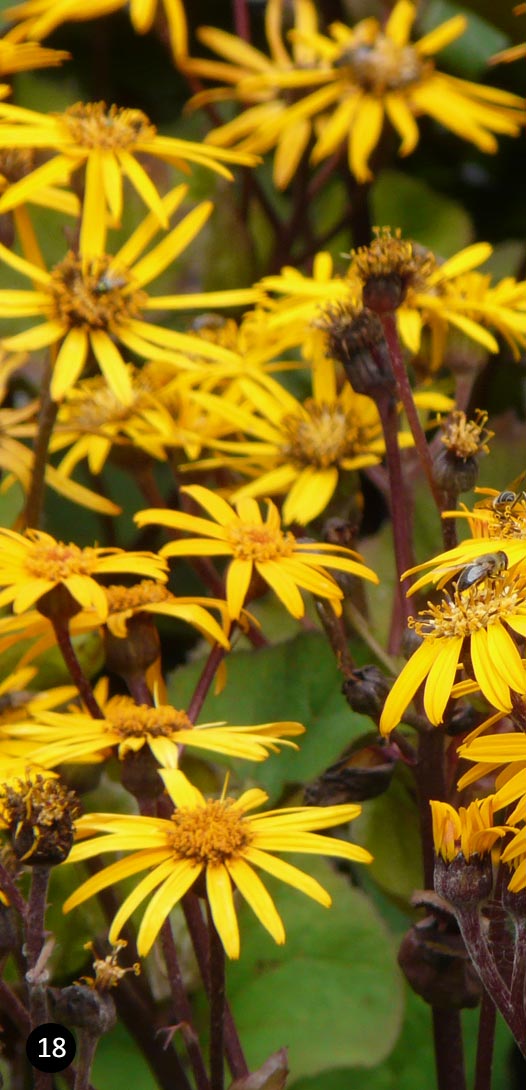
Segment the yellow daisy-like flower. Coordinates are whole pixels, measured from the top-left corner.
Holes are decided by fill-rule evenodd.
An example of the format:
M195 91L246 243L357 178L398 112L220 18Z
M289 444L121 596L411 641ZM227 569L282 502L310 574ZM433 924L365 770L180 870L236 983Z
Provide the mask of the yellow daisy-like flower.
M96 719L74 707L63 713L38 709L29 721L26 714L23 721L5 727L5 739L23 742L32 761L49 769L68 762L94 763L104 761L113 750L121 761L147 746L161 767L177 769L181 746L188 746L201 752L215 753L254 761L263 761L272 753L277 753L281 745L297 748L296 744L285 739L303 734L306 729L298 722L273 722L250 726L230 726L223 722L194 725L184 710L165 704L152 707L137 704L131 696L121 695L108 698L108 682L105 678L96 688L96 697L104 718Z
M494 826L493 815L499 808L495 803L495 796L489 796L481 800L475 800L466 807L460 807L458 811L448 803L432 800L430 804L432 812L433 834L435 853L447 863L451 863L461 854L466 862L474 855L484 855L492 852L497 841L507 835L510 830L509 826Z
M427 115L488 154L497 151L496 134L518 135L523 124L524 101L517 95L450 76L435 69L434 55L461 35L468 24L463 15L453 17L413 44L409 41L417 7L408 0L398 0L384 26L374 17L363 19L353 29L337 21L329 27L329 37L318 33L315 6L308 0L294 2L295 26L289 35L294 53L288 53L281 38L282 0L268 0L266 26L271 58L233 36L207 26L198 32L202 42L228 63L192 59L182 62L186 72L232 84L232 91L218 88L203 92L191 100L194 105L231 98L248 106L240 116L212 131L209 142L225 146L233 145L259 153L276 146L274 177L276 186L284 189L293 177L302 156L314 140L310 158L314 166L347 145L349 168L361 183L371 179L370 157L380 140L385 123L389 122L400 138L400 154L406 156L414 150L420 137L416 117Z
M31 690L29 687L33 682L38 670L32 667L25 667L16 669L0 682L0 735L4 735L5 729L8 725L26 719L28 713L35 714L61 705L77 696L77 690L75 686L69 685L54 687L41 691Z
M51 397L59 401L80 375L91 350L115 395L126 405L134 399L131 380L117 343L141 357L173 361L191 368L196 338L145 320L148 310L173 310L196 307L240 305L253 302L258 292L246 290L151 297L144 288L171 264L197 235L210 215L213 205L207 201L194 208L145 256L144 251L159 229L156 217L151 212L139 225L115 255L103 255L91 260L71 252L49 272L17 256L0 243L0 257L6 265L30 279L36 287L30 291L8 289L0 291L0 319L44 317L43 323L3 340L4 347L10 350L34 350L57 345L58 349L51 384ZM199 356L237 365L237 357L219 345L204 341L199 344ZM187 186L179 186L162 201L169 215L178 208L186 195Z
M425 572L413 584L409 593L413 594L429 583L441 587L464 568L475 565L487 568L497 561L510 567L516 565L523 566L526 559L526 492L513 490L518 483L514 481L512 486L501 491L490 488L475 488L476 492L487 497L475 504L472 510L448 511L443 513L444 517L463 518L467 520L473 536L465 539L453 548L409 570L405 575L411 575L421 571Z
M0 588L0 607L12 602L15 614L26 611L56 586L64 586L80 607L95 610L101 623L108 614L107 598L103 588L96 582L97 576L119 573L142 575L162 582L167 580L165 560L150 552L127 552L118 548L81 548L73 543L67 544L56 540L44 531L28 529L24 535L8 529L0 528Z
M297 618L303 617L305 608L299 587L308 590L316 596L328 599L337 614L341 612L342 591L326 569L350 573L377 583L379 578L357 558L357 554L339 546L316 542L298 542L291 533L282 531L278 509L267 500L267 516L264 522L256 500L248 497L239 501L234 508L226 500L207 489L197 485L184 487L183 491L209 513L209 520L179 511L151 509L136 513L134 517L139 526L155 523L179 530L185 530L198 536L171 542L162 548L161 555L168 557L190 555L231 557L226 576L226 599L232 620L238 620L248 595L253 578L257 576L273 590L291 614Z
M43 187L68 182L76 171L85 168L80 237L80 248L84 254L93 257L104 253L108 222L119 227L123 208L123 178L127 179L163 228L168 228L168 214L161 197L138 156L147 155L186 170L188 162L207 167L228 178L232 178L231 172L223 165L224 161L254 165L254 158L240 153L208 148L183 139L161 136L143 111L97 103L75 103L61 114L45 114L5 103L0 109L0 148L17 149L50 149L57 153L10 187L0 198L0 214L33 199Z
M26 666L17 668L0 683L0 778L5 778L11 774L25 776L27 770L33 766L43 772L42 765L35 761L30 749L23 743L12 739L10 732L14 724L26 722L29 716L37 716L43 712L65 705L78 695L76 687L72 685L55 686L43 691L31 690L28 686L32 685L38 671L33 667Z
M347 382L338 393L335 370L327 359L326 366L313 371L313 396L301 402L264 372L256 379L241 379L238 386L245 399L242 405L221 397L194 392L194 399L211 412L221 415L243 435L233 440L209 439L208 446L235 455L229 461L219 456L204 463L222 465L226 462L236 471L245 473L255 478L234 492L230 498L235 502L247 496L286 495L282 513L284 522L305 525L324 511L333 496L342 473L379 463L384 452L381 424L375 404L370 398L355 393ZM192 471L200 467L198 463L191 465Z
M486 699L497 709L508 711L512 707L511 691L526 693L526 673L518 650L509 629L521 636L526 635L526 574L520 566L495 574L483 576L465 589L459 588L459 582L453 583L450 593L437 605L431 604L408 622L422 639L422 643L403 668L387 698L380 721L380 732L387 734L400 723L405 710L420 686L425 680L424 707L429 720L436 725L442 722L444 711L457 677L457 671L465 653L469 651L474 677Z
M49 35L59 26L68 21L81 22L102 17L124 8L128 8L130 19L137 34L145 34L151 30L158 12L162 12L167 22L171 48L175 59L185 55L187 48L187 29L183 0L118 0L82 0L82 5L75 0L24 0L24 2L4 10L3 17L17 24L9 33L9 39L16 41L21 41L26 39L41 40Z
M250 812L267 801L268 796L257 787L246 791L237 800L227 797L208 799L178 770L168 770L160 773L176 809L170 819L150 818L128 815L91 814L79 819L76 826L81 838L99 832L105 834L74 845L68 860L74 862L94 857L105 851L124 850L132 853L85 882L64 903L64 912L68 911L116 881L148 869L148 873L125 900L113 920L109 934L110 942L114 942L134 910L156 889L143 916L138 937L138 952L142 957L148 954L164 921L181 898L203 873L215 925L228 956L235 959L239 956L240 942L232 885L238 890L278 944L285 942L284 927L276 908L255 868L259 868L299 890L326 907L330 907L331 897L315 879L271 853L275 851L328 855L365 863L370 862L371 856L365 849L341 840L316 835L316 831L330 828L355 819L362 812L359 805L290 808L251 816Z
M324 511L330 503L343 474L380 462L385 449L379 415L372 399L355 392L347 381L339 390L336 363L313 345L312 374L313 396L300 401L267 373L261 371L252 377L242 378L232 386L237 397L228 398L193 390L193 400L213 414L213 421L224 419L239 433L233 438L214 437L210 427L207 445L223 454L189 465L190 470L228 465L232 469L254 479L229 495L233 502L248 496L256 497L285 494L282 512L284 522L305 525ZM414 397L418 408L446 411L455 404L443 395L427 392ZM411 446L414 441L410 432L400 431L399 447Z

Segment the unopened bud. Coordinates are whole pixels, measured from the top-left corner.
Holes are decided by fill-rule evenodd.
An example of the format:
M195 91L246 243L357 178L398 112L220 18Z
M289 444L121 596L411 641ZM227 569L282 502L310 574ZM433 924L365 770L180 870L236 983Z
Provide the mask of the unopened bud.
M353 674L344 681L342 691L352 710L358 713L368 715L377 720L382 712L384 704L390 689L389 681L376 665L370 664L353 670Z
M440 857L436 857L434 875L434 884L436 892L450 903L454 908L469 909L479 905L489 897L493 887L493 876L491 859L490 855L478 856L472 856L469 861L465 860L463 855L459 854L452 862L447 863Z

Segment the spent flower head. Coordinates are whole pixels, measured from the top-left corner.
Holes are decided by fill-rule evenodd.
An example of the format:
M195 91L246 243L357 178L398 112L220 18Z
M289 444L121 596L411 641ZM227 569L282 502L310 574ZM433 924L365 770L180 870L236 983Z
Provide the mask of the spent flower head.
M19 779L12 777L0 784L0 812L2 821L9 833L13 849L18 859L29 865L47 864L52 865L63 861L67 856L73 843L74 821L80 812L77 796L56 778L39 772Z

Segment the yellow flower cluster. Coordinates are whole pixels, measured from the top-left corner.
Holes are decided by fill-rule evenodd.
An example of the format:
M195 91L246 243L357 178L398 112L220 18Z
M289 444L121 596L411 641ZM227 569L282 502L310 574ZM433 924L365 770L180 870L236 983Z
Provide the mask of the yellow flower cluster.
M488 428L488 411L472 409L474 382L489 359L507 353L511 369L526 349L526 281L499 273L508 253L478 239L469 222L455 253L428 245L394 227L371 227L377 177L394 157L426 145L429 124L438 124L478 153L497 153L499 136L517 137L524 124L524 103L516 94L440 70L436 55L462 36L468 20L460 13L424 34L412 0L396 0L385 20L324 25L314 0L265 0L267 52L249 40L248 5L234 5L238 32L200 27L196 37L217 59L191 56L184 0L24 0L2 11L0 78L54 67L72 58L40 43L71 25L110 16L130 19L134 32L156 35L170 67L190 83L189 113L204 105L213 125L205 140L163 133L143 108L58 94L60 110L28 108L23 85L0 84L0 911L18 910L25 931L17 967L24 965L29 1025L41 1017L34 989L47 956L44 924L49 869L60 864L91 864L64 896L64 913L132 878L107 920L112 954L96 951L95 975L76 982L94 1004L129 971L116 963L125 930L146 958L158 938L166 958L173 1002L197 1088L221 1087L224 1050L237 1086L246 1076L224 1015L222 959L240 957L238 893L278 945L286 929L262 872L328 908L331 897L313 876L281 857L292 852L369 864L368 832L341 829L360 816L362 802L385 790L394 767L402 759L414 771L426 860L434 850L442 865L501 860L512 894L526 886L526 495L519 480L504 490L479 489L482 500L459 506L499 433ZM256 813L278 791L260 789L261 763L292 764L315 715L307 704L274 720L263 701L251 723L242 699L253 687L249 666L239 690L234 723L213 719L205 700L229 685L238 646L253 656L326 637L354 717L369 715L377 734L362 736L361 720L348 717L356 745L327 770L327 805L302 805L298 782L284 774L279 806ZM177 963L171 913L181 901L211 1000L211 1077L205 1071ZM413 529L425 477L444 550L421 565ZM189 696L178 696L171 670L200 661ZM395 673L407 623L412 653L391 686L377 664ZM301 688L295 646L284 669L283 692ZM332 194L346 192L341 220L332 221ZM480 796L456 795L484 778ZM27 906L23 868L33 869ZM109 812L89 793L97 783ZM457 757L473 763L458 779ZM417 729L417 755L405 727Z

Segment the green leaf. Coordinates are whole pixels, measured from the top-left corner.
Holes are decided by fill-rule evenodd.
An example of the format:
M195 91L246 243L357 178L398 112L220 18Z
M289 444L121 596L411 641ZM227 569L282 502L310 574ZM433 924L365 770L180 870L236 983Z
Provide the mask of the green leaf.
M384 794L368 801L360 817L352 824L353 839L369 849L374 858L367 872L380 888L405 908L414 889L422 887L421 851L418 810L407 771L398 767L388 791Z
M295 1084L295 1090L370 1090L417 1090L436 1086L436 1077L432 1033L431 1009L407 987L406 992L406 1011L403 1028L395 1047L385 1062L373 1070L360 1070L358 1080L356 1071L348 1068L325 1073L321 1076L301 1079ZM509 1057L511 1049L511 1036L502 1019L498 1015L492 1076L492 1090L509 1090L512 1080L509 1064ZM480 1010L464 1010L461 1015L466 1056L467 1082L469 1086L473 1084L477 1035Z
M113 1090L117 1087L133 1086L133 1090L154 1090L155 1084L150 1070L138 1046L132 1037L121 1024L117 1024L110 1033L103 1037L98 1044L90 1082L100 1090Z
M385 1060L397 1040L403 1012L403 987L390 935L373 904L341 875L320 860L309 860L307 868L331 894L334 903L328 911L296 891L264 878L286 925L287 938L284 947L275 946L249 908L240 905L241 959L228 967L228 990L236 1022L251 1070L257 1068L273 1050L287 1045L290 1073L288 1088L304 1076L356 1065L368 1068ZM305 857L297 861L305 868Z
M459 203L432 189L426 182L395 170L385 170L376 183L372 192L373 223L401 228L403 237L412 239L427 247L445 259L472 242L473 232L470 216Z
M262 763L243 763L241 771L262 786L274 798L279 796L285 784L309 782L336 760L344 748L353 740L372 727L370 718L351 712L341 692L342 679L333 655L324 637L316 633L307 633L273 647L236 653L227 662L227 688L218 696L209 693L200 716L200 722L224 720L231 725L254 725L264 722L286 720L300 721L308 730L299 740L300 751L286 750ZM186 707L202 670L202 662L176 669L171 676L168 687L169 699L177 707Z

